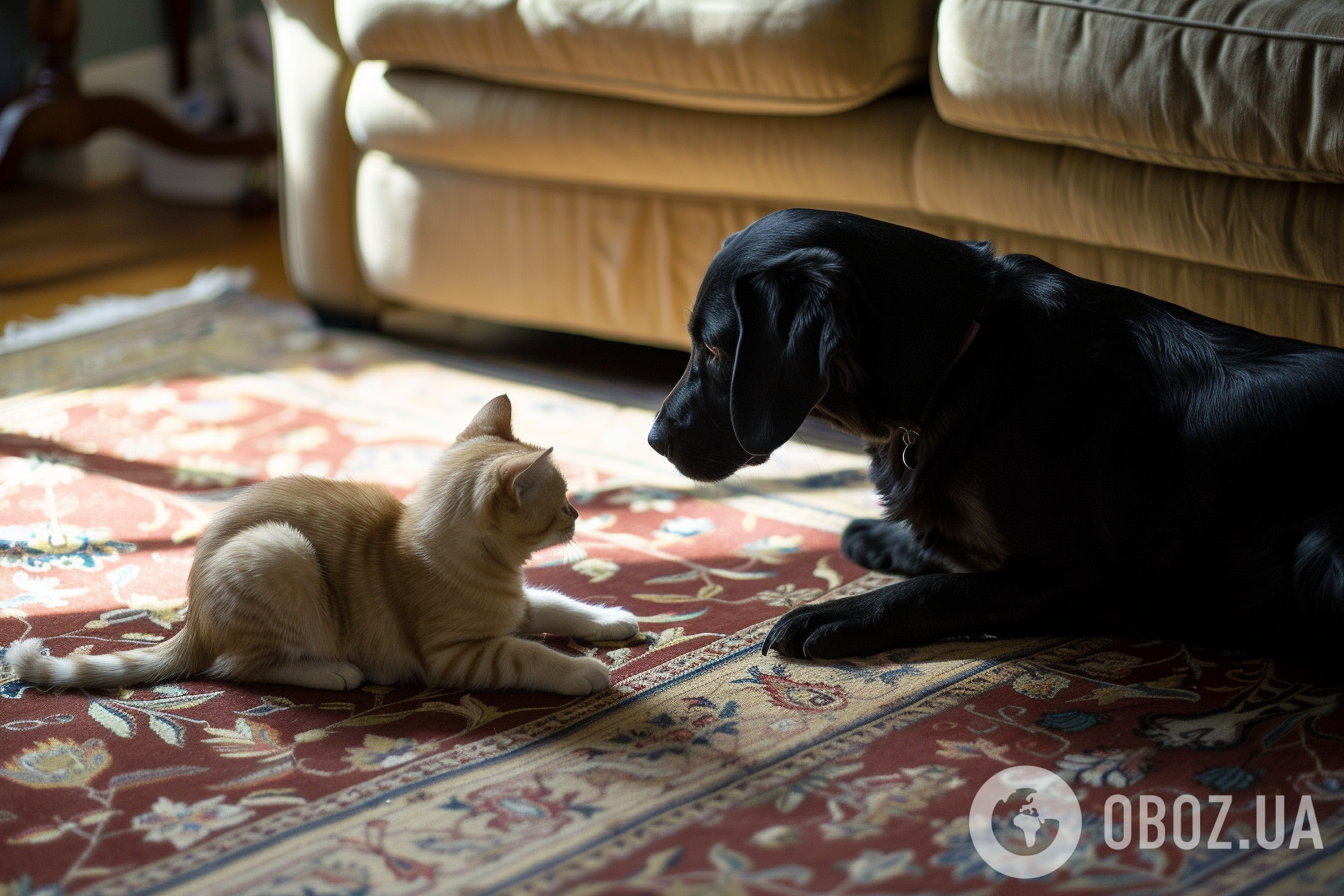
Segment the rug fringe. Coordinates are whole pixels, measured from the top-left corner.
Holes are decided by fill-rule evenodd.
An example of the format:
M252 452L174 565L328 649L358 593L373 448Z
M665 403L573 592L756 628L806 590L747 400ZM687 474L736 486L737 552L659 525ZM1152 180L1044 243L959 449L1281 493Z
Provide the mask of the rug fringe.
M220 266L199 272L187 285L141 297L116 295L85 298L80 304L61 306L52 319L11 322L0 337L0 399L57 389L74 389L105 385L130 378L149 377L182 371L211 357L246 359L251 362L313 349L322 339L322 329L311 309L300 303L267 300L248 291L255 278L255 269Z
M252 267L235 268L226 266L218 266L197 273L186 286L159 291L147 296L110 295L106 296L85 296L79 304L59 306L54 317L47 319L32 319L7 322L0 340L0 355L92 333L182 307L208 302L234 292L246 292L255 280L256 270Z

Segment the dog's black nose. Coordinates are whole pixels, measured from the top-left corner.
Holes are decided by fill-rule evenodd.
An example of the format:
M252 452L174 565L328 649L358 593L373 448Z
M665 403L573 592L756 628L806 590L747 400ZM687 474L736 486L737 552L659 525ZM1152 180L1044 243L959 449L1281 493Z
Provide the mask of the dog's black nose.
M672 441L668 428L662 424L661 419L656 419L648 435L648 442L651 447L662 456L667 457L671 449Z

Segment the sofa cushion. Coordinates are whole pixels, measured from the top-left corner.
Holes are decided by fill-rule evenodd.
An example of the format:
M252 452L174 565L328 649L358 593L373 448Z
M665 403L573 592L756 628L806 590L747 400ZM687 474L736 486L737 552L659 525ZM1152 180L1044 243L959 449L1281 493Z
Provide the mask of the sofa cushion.
M688 195L767 199L794 205L862 204L902 208L912 205L911 158L920 122L934 111L928 96L887 97L854 110L825 117L742 115L669 108L623 100L502 85L436 72L388 68L386 63L365 61L356 68L347 103L347 123L358 146L389 152L401 159L452 169L538 181Z
M1344 283L1344 254L1337 251L1339 222L1344 220L1344 185L1272 181L1137 162L1076 148L999 137L950 125L937 116L928 97L888 97L855 110L823 118L732 115L664 108L641 103L499 85L435 72L389 70L384 63L364 62L355 70L346 115L357 145L426 168L510 178L521 182L569 185L640 193L756 201L775 205L918 212L947 221L981 222L998 228L1262 274L1323 283Z
M357 237L366 283L375 293L400 305L566 331L594 333L635 342L687 347L686 316L706 267L726 236L780 206L746 200L669 197L645 192L596 190L489 177L403 162L377 151L365 153L358 168ZM1269 277L1136 252L1119 251L991 226L886 209L854 208L860 212L957 239L994 240L998 251L1034 253L1081 275L1126 286L1238 324L1274 333L1344 346L1341 288ZM1033 147L1089 156L1076 149ZM971 135L985 141L1013 142L1002 138Z
M950 125L934 113L923 120L914 156L915 205L923 214L1086 244L1296 280L1336 285L1344 283L1344 253L1338 252L1340 224L1344 219L1344 186L1242 177L1133 161L1069 146L1043 144L990 135ZM1171 301L1182 302L1182 296L1166 295Z
M566 0L336 0L337 17L342 40L353 57L442 70L498 82L625 98L693 109L776 114L824 114L857 107L900 86L926 79L937 0L661 0L657 2Z
M1277 179L1344 182L1344 2L1330 0L945 0L939 10L933 94L945 120L972 129L1037 141L1075 145L1118 156L1176 166Z

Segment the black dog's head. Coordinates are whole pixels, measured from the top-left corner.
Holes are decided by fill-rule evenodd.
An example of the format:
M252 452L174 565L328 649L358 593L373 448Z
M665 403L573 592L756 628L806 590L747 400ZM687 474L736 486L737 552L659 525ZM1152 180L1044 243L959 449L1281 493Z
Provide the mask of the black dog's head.
M722 480L742 467L761 463L794 434L830 389L835 355L840 350L845 329L839 322L853 283L838 252L819 245L799 245L799 229L785 211L764 218L727 239L711 264L700 287L688 327L693 346L685 374L665 400L649 434L649 444L688 477L700 481Z

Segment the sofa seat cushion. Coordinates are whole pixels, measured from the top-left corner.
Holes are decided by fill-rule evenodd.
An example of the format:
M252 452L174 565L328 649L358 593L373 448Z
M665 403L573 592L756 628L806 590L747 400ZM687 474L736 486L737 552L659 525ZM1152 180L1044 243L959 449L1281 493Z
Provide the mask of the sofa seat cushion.
M536 181L676 194L770 200L795 205L863 204L902 208L912 205L911 156L921 121L934 110L928 97L887 97L852 111L824 117L738 115L669 108L630 101L501 85L437 72L388 68L386 63L365 61L356 68L347 103L347 122L358 147L387 152L401 159L450 169Z
M1344 4L1337 0L953 0L944 0L938 15L934 95L945 120L968 128L1035 141L1080 146L1122 157L1182 167L1277 179L1344 183Z
M928 97L887 97L861 108L825 118L731 115L665 108L633 102L499 85L435 72L390 70L382 63L364 62L355 72L346 109L350 130L361 149L384 152L406 165L532 183L793 206L917 212L946 221L982 222L996 228L1290 279L1329 284L1344 283L1344 253L1337 252L1339 222L1344 220L1344 185L1289 182L1183 170L1074 148L995 136L950 125L940 118Z
M336 0L337 20L343 43L352 57L463 74L491 81L631 99L692 109L787 115L825 114L857 107L900 86L926 79L937 0L661 0L655 4L634 0Z
M780 205L743 200L690 198L525 182L463 173L401 161L373 150L358 165L356 230L361 264L368 287L396 307L433 310L550 329L596 334L642 343L687 347L686 316L704 272L724 238ZM1275 333L1344 346L1344 289L1263 276L1138 252L1125 252L975 223L888 209L854 208L859 212L957 239L993 240L999 251L1037 254L1077 274L1126 286L1238 324ZM971 135L979 140L1009 142L1005 138ZM1091 155L1081 150L1054 147L1061 152Z
M1298 281L1344 285L1344 253L1338 252L1340 224L1344 219L1344 185L1242 177L1127 160L1070 146L1037 143L990 135L950 125L934 113L923 120L915 154L916 207L922 213L940 218L975 222L1024 233ZM1180 302L1180 296L1162 296Z

